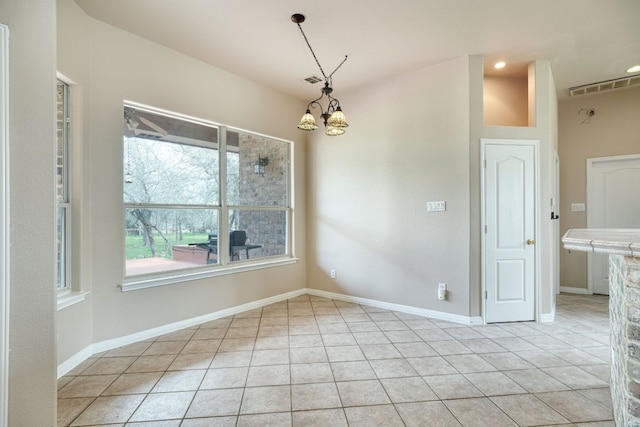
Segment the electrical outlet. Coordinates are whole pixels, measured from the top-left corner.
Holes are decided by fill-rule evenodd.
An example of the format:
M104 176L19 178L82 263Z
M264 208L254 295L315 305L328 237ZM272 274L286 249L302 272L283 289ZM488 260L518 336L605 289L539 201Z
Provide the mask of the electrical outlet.
M336 277L336 271L335 269L331 269L330 272L330 277L333 279L337 278Z
M438 288L438 299L441 300L445 300L446 298L447 291L446 290L446 284L444 283L439 283Z

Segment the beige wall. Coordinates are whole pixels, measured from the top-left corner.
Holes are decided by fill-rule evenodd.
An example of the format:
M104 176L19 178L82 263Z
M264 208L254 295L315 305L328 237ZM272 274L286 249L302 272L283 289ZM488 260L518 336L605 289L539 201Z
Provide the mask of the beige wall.
M561 102L559 110L560 125L559 130L560 180L560 216L561 236L569 229L587 227L587 212L571 212L571 203L586 203L586 159L600 157L640 153L640 88L633 88L581 96ZM587 254L582 252L569 252L563 249L560 253L560 282L563 287L587 289ZM583 123L587 115L578 112L582 109L594 108L596 113L588 124Z
M488 126L528 126L528 81L527 77L508 77L484 76L484 97L483 101L484 111L484 124Z
M55 1L43 0L25 2L21 0L7 0L0 3L0 22L8 26L10 33L9 145L10 155L10 296L9 427L51 426L56 424L56 401L55 262L54 154L55 144Z
M469 315L469 161L468 130L469 116L468 59L461 58L433 67L410 73L350 92L337 94L351 126L343 136L331 138L318 131L313 133L309 148L307 189L309 202L308 235L308 286L312 288L462 315ZM446 200L447 212L427 213L426 202ZM449 299L443 302L437 299L438 282L448 283ZM330 279L330 269L336 269L336 279Z
M302 288L305 284L305 195L304 191L305 153L304 136L291 123L290 117L298 118L304 104L291 98L89 18L70 0L59 0L58 23L58 70L77 84L82 94L80 101L81 140L74 141L74 150L79 147L80 155L76 157L74 183L83 185L73 194L81 213L78 245L81 268L74 276L82 288L91 292L85 301L60 311L58 330L60 336L59 363L64 362L92 344L116 338ZM294 216L295 254L301 259L295 264L123 293L117 286L123 282L122 143L122 106L125 99L289 140L294 141Z

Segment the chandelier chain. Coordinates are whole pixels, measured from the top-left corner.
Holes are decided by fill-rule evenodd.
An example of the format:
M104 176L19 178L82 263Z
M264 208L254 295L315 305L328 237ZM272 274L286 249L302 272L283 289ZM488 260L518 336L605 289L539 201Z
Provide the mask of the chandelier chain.
M345 58L343 60L334 70L329 76L329 79L331 79L331 78L336 71L345 63L348 58L348 55L345 55Z
M301 32L305 41L311 52L313 56L313 57L317 64L325 80L329 80L325 73L319 61L306 36L299 22L297 25Z
M329 76L327 76L318 59L314 51L309 42L307 37L300 24L301 23L296 23L301 32L306 43L309 49L325 80L325 81L330 82L333 75L346 61L349 58L347 54L342 61L333 71Z

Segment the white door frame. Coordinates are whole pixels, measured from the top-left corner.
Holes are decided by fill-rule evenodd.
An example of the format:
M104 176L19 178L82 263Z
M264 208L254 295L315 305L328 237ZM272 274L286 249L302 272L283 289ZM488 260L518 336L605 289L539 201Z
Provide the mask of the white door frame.
M485 226L486 222L485 189L485 148L487 144L520 145L529 145L534 147L534 157L535 161L534 174L534 185L535 189L534 200L535 205L534 224L535 229L534 233L536 242L540 242L540 216L537 212L540 205L540 140L498 139L481 138L481 243L481 288L482 314L483 322L487 324L486 317L486 301L485 296L487 291L486 274L486 258L485 249L486 239ZM540 263L540 244L535 244L534 289L534 311L535 321L539 321L540 317L540 286L539 282L541 270Z
M7 26L0 24L0 172L0 282L0 427L8 426L9 340L9 290L10 276L9 269L10 265L9 260L10 251L9 238L10 229L9 224L9 115L8 111L9 105L9 30Z
M560 276L559 272L560 260L560 235L559 218L560 204L559 200L560 194L560 160L557 151L554 151L554 156L553 175L551 193L552 197L550 202L552 214L551 223L550 229L551 237L551 247L552 259L554 264L550 270L551 274L551 300L555 307L555 295L560 293Z
M588 158L586 160L586 172L587 176L586 187L587 223L587 228L593 228L597 226L593 223L593 214L592 209L591 190L594 177L593 176L593 170L594 164L606 162L630 160L640 160L640 154L631 154L629 155L607 156L606 157ZM593 283L594 279L592 271L592 260L593 254L588 252L587 271L587 294L593 294Z

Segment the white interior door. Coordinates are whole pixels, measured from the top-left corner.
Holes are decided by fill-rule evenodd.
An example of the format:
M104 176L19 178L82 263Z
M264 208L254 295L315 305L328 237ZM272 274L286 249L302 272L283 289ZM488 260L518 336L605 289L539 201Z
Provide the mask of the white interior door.
M621 156L587 159L587 222L589 228L640 228L640 175L640 155L633 155L629 156ZM592 293L609 295L609 285L608 278L609 274L608 255L598 254L588 254L588 288Z
M534 141L505 141L483 140L484 167L483 190L484 222L485 226L484 243L485 322L527 321L535 319L535 265L536 259L535 240L536 236L535 223L536 181L536 146Z

